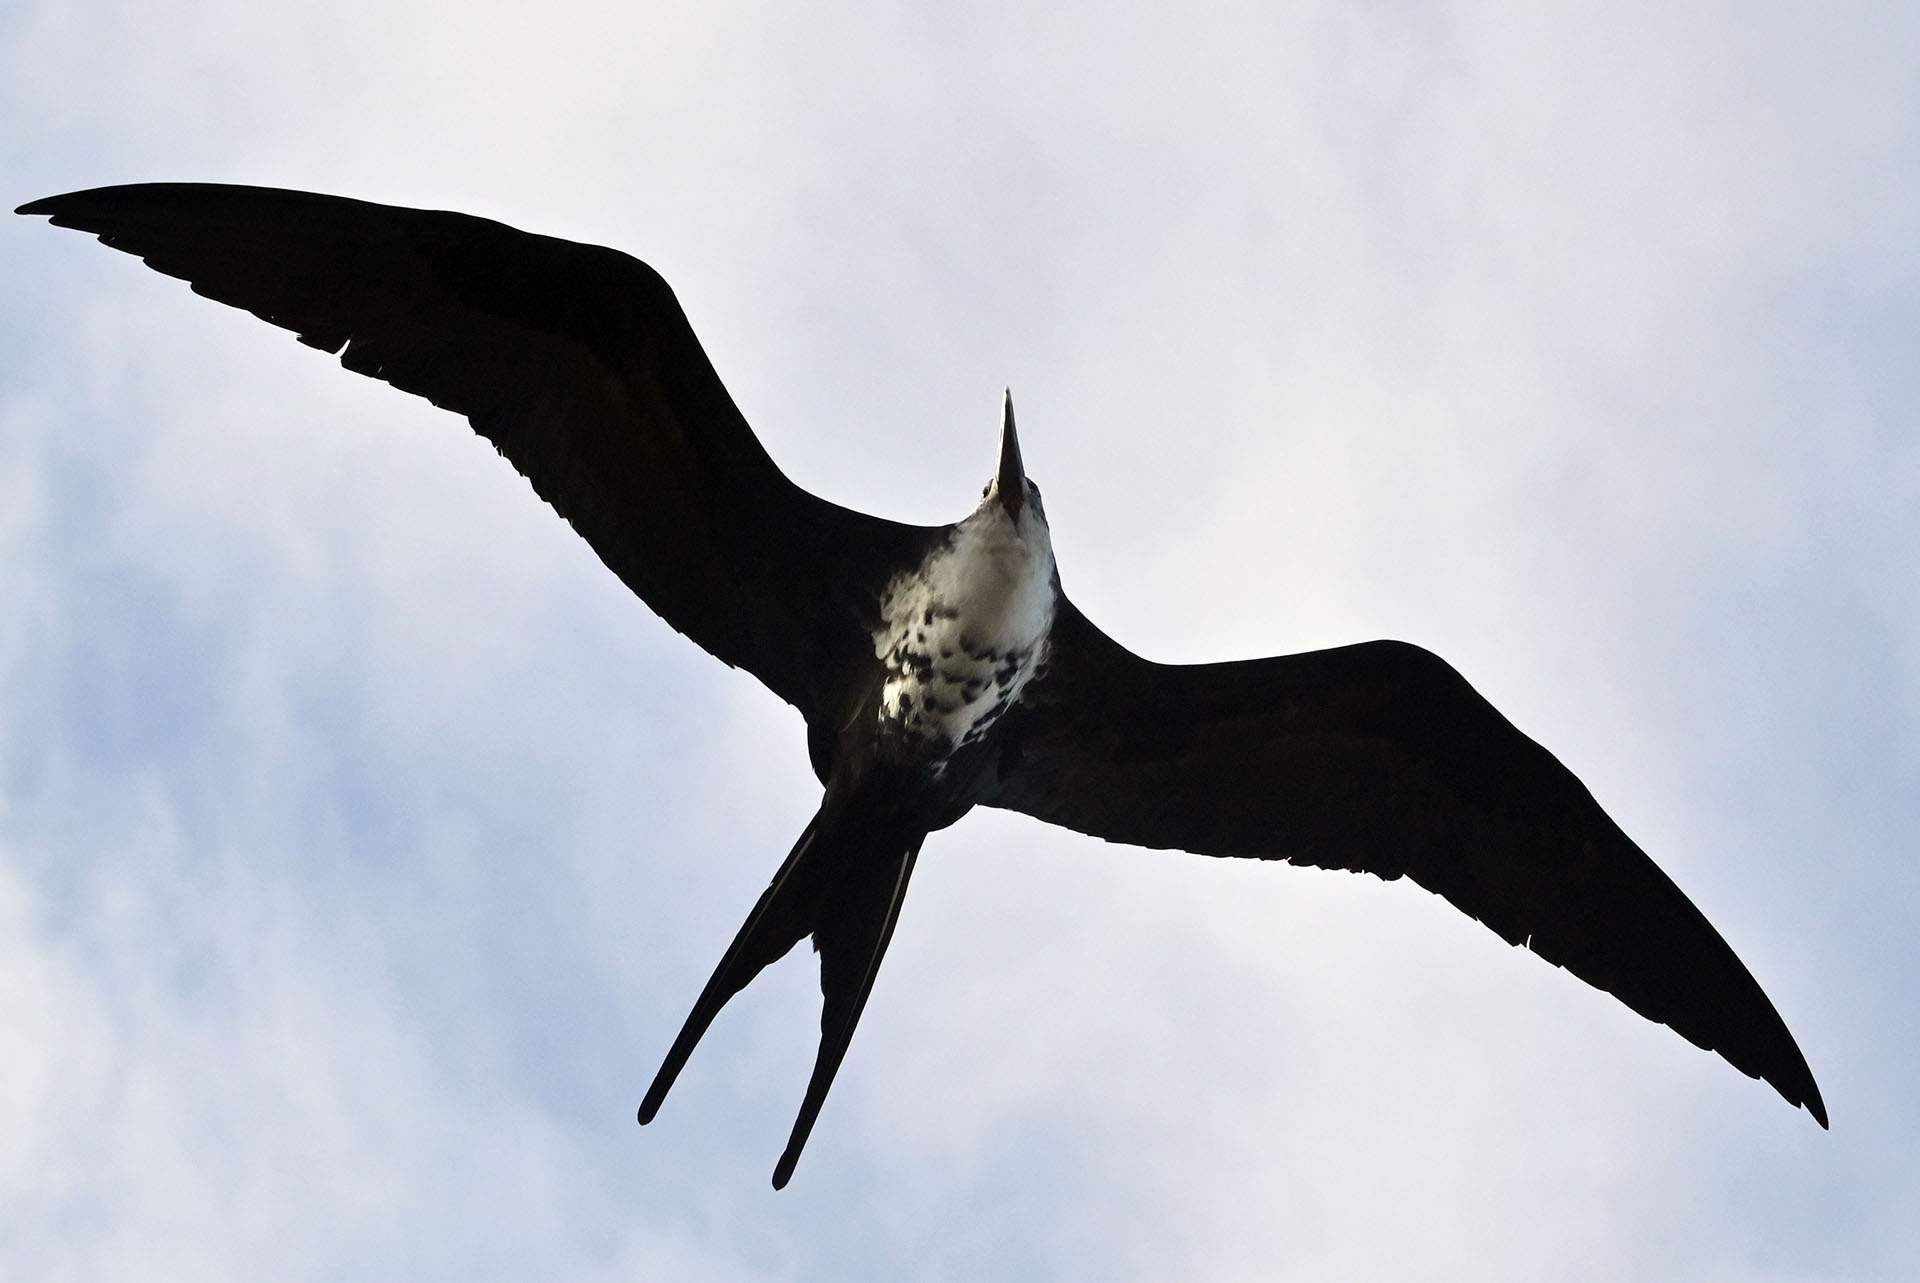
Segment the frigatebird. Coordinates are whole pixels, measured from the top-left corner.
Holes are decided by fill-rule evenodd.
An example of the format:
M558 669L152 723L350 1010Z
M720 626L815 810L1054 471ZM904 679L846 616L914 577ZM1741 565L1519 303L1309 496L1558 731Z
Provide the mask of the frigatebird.
M638 1109L646 1124L724 1003L807 936L819 954L823 1003L818 1059L772 1183L786 1185L867 1002L924 839L979 805L1007 808L1114 842L1411 878L1491 928L1770 1085L1826 1127L1824 1103L1801 1051L1760 986L1709 922L1554 756L1510 724L1447 663L1416 645L1384 640L1258 660L1171 666L1140 658L1103 634L1062 592L1039 488L1025 475L1009 392L1003 408L998 465L972 514L946 527L914 526L852 511L798 488L781 473L732 402L665 280L644 263L612 249L536 235L476 217L260 187L168 183L107 187L34 201L16 211L89 232L210 298L245 309L363 373L464 415L663 620L730 666L746 669L802 714L823 799L717 966Z

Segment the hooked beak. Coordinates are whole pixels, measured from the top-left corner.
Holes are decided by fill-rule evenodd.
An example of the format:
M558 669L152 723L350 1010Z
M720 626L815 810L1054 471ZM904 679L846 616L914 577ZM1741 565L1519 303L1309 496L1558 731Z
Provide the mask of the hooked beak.
M1000 458L995 481L996 497L1010 517L1018 519L1026 501L1026 482L1015 424L1010 388L1005 396Z

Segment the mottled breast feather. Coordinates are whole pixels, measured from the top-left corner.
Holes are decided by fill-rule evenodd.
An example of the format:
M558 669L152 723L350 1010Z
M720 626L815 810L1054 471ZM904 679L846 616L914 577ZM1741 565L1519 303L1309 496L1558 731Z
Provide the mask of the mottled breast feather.
M1055 587L1053 555L1043 520L1014 521L995 503L969 517L913 571L896 576L883 593L880 627L874 633L875 652L887 668L878 711L884 729L900 734L911 750L932 756L936 771L954 751L978 741L1016 700L1039 664L1054 613Z

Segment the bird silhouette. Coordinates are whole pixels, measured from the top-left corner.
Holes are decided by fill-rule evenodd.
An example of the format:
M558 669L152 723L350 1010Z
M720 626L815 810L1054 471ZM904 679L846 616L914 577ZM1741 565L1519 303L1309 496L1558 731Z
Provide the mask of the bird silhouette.
M787 1184L865 1007L925 838L979 805L1002 807L1115 842L1411 878L1494 930L1773 1086L1826 1127L1826 1107L1800 1050L1760 986L1702 914L1550 753L1512 726L1446 662L1411 644L1387 640L1241 662L1167 666L1138 657L1105 635L1062 593L1040 490L1025 476L1010 395L1003 408L999 461L973 513L951 526L919 527L851 511L794 486L777 468L729 397L667 284L646 264L612 249L535 235L481 218L267 188L166 183L108 187L33 201L17 211L88 232L213 299L245 309L363 373L466 416L635 593L674 628L729 665L749 671L803 716L822 801L718 964L641 1103L639 1121L650 1122L703 1033L732 995L808 936L819 954L823 1001L818 1059L772 1183Z

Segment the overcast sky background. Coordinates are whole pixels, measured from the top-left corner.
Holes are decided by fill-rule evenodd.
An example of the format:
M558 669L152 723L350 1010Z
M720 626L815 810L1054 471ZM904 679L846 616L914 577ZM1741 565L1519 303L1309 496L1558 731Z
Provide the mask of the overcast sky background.
M1012 385L1069 592L1107 630L1153 658L1203 661L1397 636L1434 648L1570 766L1717 924L1775 1000L1817 1073L1834 1129L1407 884L1119 848L985 810L930 842L873 1003L791 1188L767 1186L810 1068L819 1006L812 955L797 952L731 1005L649 1129L632 1109L705 977L816 801L797 715L663 627L463 424L41 219L0 220L0 1274L9 1279L1905 1278L1919 1254L1920 593L1920 122L1913 6L1217 5L1177 18L1145 8L772 5L12 4L0 10L0 164L6 204L118 180L231 179L471 211L642 255L671 281L735 397L794 480L848 505L925 523L961 516L992 468L999 389Z

